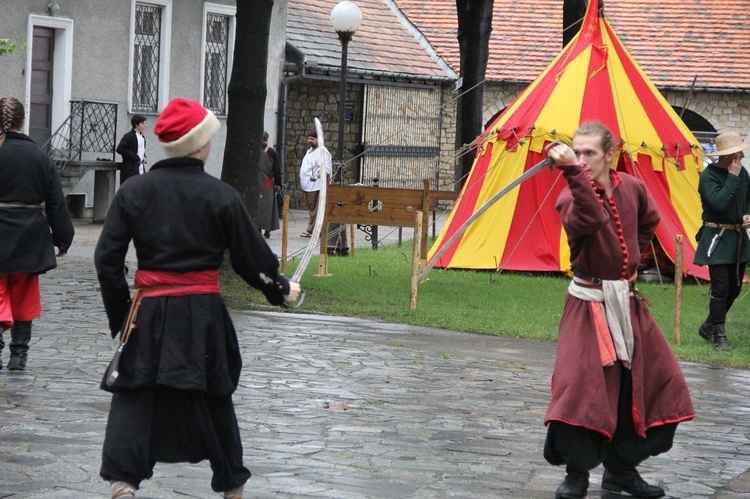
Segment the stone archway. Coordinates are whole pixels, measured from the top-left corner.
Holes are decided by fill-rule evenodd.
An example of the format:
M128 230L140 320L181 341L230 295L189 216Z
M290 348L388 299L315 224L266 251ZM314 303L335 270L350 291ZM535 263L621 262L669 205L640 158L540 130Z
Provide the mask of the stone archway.
M679 116L682 112L682 119L704 148L705 151L709 153L715 150L714 138L718 133L715 127L706 119L699 114L688 109L677 106L672 107Z

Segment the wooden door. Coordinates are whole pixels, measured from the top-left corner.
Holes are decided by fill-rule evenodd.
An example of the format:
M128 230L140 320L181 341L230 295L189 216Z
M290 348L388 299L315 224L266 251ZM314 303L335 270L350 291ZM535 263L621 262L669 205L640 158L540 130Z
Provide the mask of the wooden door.
M55 29L34 26L33 31L30 102L30 108L27 116L29 127L29 135L40 147L48 140L52 133L51 126L53 83L53 69Z

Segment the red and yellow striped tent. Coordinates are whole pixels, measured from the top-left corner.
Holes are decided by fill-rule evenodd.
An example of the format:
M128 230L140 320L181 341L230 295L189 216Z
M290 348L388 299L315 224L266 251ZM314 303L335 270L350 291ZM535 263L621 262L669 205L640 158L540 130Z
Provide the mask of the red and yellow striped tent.
M636 63L605 18L599 15L598 0L592 0L580 31L534 82L521 93L482 135L473 168L437 240L429 252L428 259L433 257L467 219L489 199L527 169L544 159L543 147L558 138L572 143L572 135L580 123L596 119L609 127L621 144L616 167L643 180L661 212L661 222L657 230L658 245L674 263L676 256L675 235L683 235L683 269L685 274L708 280L707 269L692 264L696 244L694 238L701 224L701 205L697 189L704 153L698 141ZM435 268L494 269L525 271L567 271L570 266L567 240L554 206L558 195L566 184L558 170L539 173L502 198L471 224L451 248L445 250Z

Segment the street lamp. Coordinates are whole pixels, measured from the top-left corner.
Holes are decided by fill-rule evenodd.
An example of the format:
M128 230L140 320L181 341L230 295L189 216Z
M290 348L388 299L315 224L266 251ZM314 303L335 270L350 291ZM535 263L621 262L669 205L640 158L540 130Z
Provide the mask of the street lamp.
M340 81L338 111L338 142L337 159L338 167L333 178L337 184L343 183L342 170L344 163L344 143L345 105L347 62L347 51L349 42L361 24L362 14L358 6L350 0L345 0L335 5L331 12L331 20L333 27L337 34L342 46L341 55ZM333 246L333 254L347 254L349 249L347 242L346 231L341 229L338 224L331 224L329 232L330 236L328 242L329 252Z

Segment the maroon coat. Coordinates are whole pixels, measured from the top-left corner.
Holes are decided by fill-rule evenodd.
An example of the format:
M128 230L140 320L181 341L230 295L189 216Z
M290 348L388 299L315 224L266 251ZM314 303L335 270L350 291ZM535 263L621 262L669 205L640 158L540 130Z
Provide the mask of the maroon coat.
M651 242L660 218L658 210L640 180L623 173L612 172L615 203L622 225L626 249L621 247L614 212L603 191L597 196L586 173L577 165L561 166L569 186L560 194L556 206L567 234L573 267L588 276L611 280L621 279L627 254L627 276L636 272L641 253ZM545 419L545 425L554 420L596 431L611 439L616 428L620 370L618 366L602 367L590 304L568 294L560 324L557 352L551 390L551 400ZM632 357L633 401L633 420L638 434L644 438L647 429L656 426L693 419L694 411L686 382L669 344L644 303L631 297L630 312L634 335L634 349Z

